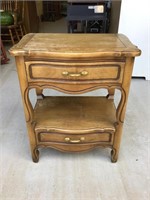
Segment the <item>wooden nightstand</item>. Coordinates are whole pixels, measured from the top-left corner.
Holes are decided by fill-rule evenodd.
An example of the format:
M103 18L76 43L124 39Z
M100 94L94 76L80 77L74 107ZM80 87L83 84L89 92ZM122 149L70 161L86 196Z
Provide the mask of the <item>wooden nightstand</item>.
M16 45L10 49L10 53L15 56L20 84L26 120L30 142L33 161L38 163L39 157L39 148L48 147L54 148L63 151L75 152L86 151L98 147L108 147L112 149L111 154L111 158L112 162L116 162L118 157L123 125L129 90L134 60L134 57L140 55L140 50L136 47L122 34L46 34L38 33L36 34L28 34ZM69 94L73 94L74 96L63 96L59 97L49 96L43 96L43 89L47 88L54 89ZM108 90L108 95L104 96L76 96L75 95L94 90L104 88ZM36 88L37 100L35 107L33 109L29 96L29 92L32 88ZM116 89L120 91L121 97L120 102L116 108L114 101L114 93Z

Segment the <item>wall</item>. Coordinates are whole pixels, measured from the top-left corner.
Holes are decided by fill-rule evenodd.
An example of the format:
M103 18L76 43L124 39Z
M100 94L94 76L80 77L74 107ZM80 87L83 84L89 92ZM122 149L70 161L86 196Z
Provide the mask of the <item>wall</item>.
M133 73L133 76L140 77L144 77L148 80L150 80L150 17L149 4L149 0L144 0L140 1L134 0L122 0L121 10L119 26L119 31L117 32L125 34L132 42L142 50L142 54L140 57L136 57L135 62Z

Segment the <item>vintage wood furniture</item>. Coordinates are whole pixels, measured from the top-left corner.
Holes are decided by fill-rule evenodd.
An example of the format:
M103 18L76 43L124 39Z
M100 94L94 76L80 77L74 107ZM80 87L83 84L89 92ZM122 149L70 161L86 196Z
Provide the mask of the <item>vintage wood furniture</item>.
M39 157L39 148L51 147L63 151L75 152L86 151L98 147L108 147L112 149L111 154L111 158L112 162L116 162L118 157L120 143L127 102L132 71L134 61L134 57L140 55L140 50L136 47L122 34L46 34L38 33L36 34L28 34L16 45L10 49L10 53L15 56L20 83L23 103L30 142L33 161L38 163ZM108 96L75 96L92 90L103 88L108 90ZM54 89L69 94L73 94L73 96L44 96L43 91L46 88ZM29 97L29 91L34 88L36 89L37 97L37 101L34 108ZM120 91L121 95L121 100L116 108L113 97L116 89Z
M13 43L11 44L13 45L18 42L19 42L20 38L19 39L19 35L17 31L17 26L15 25L9 25L7 26L1 26L1 32L2 30L1 35L2 41L6 43L7 42L11 43L9 42Z
M12 0L6 0L1 2L1 9L10 13L11 13L14 19L14 23L10 25L5 25L1 26L1 35L3 42L10 42L14 45L15 43L19 42L20 39L27 33L25 28L24 21L24 1Z

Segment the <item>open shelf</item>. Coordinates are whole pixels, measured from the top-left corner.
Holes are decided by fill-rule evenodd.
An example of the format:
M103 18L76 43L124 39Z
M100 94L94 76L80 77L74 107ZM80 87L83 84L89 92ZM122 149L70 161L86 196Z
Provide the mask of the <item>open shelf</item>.
M34 111L34 117L36 122L35 131L39 132L44 131L48 132L52 131L73 134L85 133L93 131L107 132L108 131L115 132L115 127L114 125L116 121L116 109L113 100L109 99L105 97L67 97L45 97L41 100L37 100L37 102Z

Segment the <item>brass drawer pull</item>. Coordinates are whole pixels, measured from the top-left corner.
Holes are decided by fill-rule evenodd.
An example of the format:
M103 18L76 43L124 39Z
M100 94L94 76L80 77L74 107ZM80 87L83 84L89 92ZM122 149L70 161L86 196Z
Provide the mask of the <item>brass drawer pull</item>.
M85 139L86 138L82 137L81 138L77 140L73 140L68 137L66 137L65 140L66 142L73 143L79 143L85 140Z
M77 77L84 76L88 75L88 72L87 71L83 71L79 73L74 73L66 71L63 71L62 74L64 76Z

